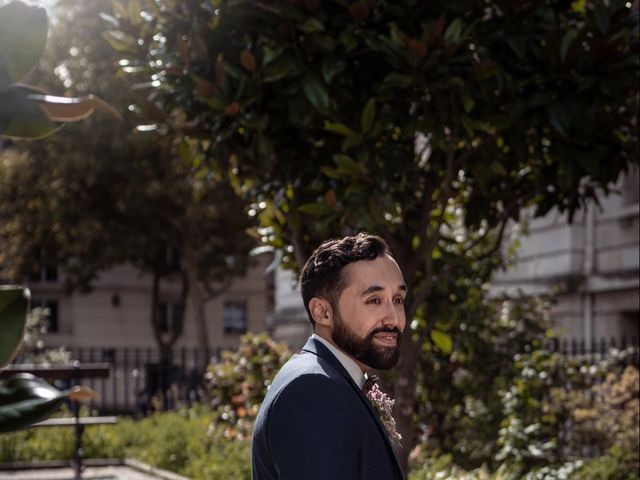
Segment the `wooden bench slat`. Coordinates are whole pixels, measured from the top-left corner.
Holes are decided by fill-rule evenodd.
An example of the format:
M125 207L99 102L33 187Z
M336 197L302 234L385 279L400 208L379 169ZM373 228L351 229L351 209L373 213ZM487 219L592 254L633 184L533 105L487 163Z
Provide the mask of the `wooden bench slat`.
M74 417L56 418L51 418L32 425L30 427L59 426L91 425L114 424L118 424L118 417L114 416L102 416L98 417L82 417L78 418Z
M18 373L29 373L45 379L58 379L62 380L69 379L100 378L107 378L110 376L111 366L109 363L83 363L78 366L69 365L51 364L47 365L41 364L13 364L6 367L0 373L0 378L5 379L10 377Z

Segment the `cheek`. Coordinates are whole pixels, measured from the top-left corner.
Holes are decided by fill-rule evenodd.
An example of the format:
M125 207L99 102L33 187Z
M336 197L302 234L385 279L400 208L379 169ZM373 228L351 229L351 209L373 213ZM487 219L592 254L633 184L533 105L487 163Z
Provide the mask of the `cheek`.
M360 335L365 335L377 326L374 318L366 308L356 308L349 309L348 315L346 319L352 330Z
M404 330L406 326L406 312L403 307L402 311L399 316L400 321L399 322L399 327L401 331L405 331Z

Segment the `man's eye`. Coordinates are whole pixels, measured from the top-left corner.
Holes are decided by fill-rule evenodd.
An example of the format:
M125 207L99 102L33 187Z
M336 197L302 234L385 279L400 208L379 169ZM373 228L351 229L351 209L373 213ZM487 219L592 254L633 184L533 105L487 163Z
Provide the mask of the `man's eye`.
M399 297L395 299L395 303L400 305L404 304L404 299L403 297Z
M372 298L368 300L367 303L372 304L378 304L380 303L380 299L378 298Z

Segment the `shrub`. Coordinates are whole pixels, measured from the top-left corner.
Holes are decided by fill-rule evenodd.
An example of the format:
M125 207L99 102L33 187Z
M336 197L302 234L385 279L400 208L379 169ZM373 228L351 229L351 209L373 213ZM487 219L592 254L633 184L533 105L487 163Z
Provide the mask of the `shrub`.
M279 369L287 361L291 354L286 345L272 340L266 333L260 334L247 333L241 337L241 342L237 351L223 351L221 361L210 366L207 375L212 394L213 427L223 429L228 439L246 440L250 438L255 418L268 388Z
M614 446L608 451L606 455L599 457L585 463L583 467L578 470L571 476L571 480L640 480L640 475L638 465L637 452L624 451L620 446Z
M496 471L492 472L485 466L468 471L464 470L453 463L451 454L424 460L421 466L412 470L409 475L409 480L568 480L572 474L582 466L582 462L571 462L555 467L545 467L531 471L524 475L520 474L518 469L505 464L500 466Z

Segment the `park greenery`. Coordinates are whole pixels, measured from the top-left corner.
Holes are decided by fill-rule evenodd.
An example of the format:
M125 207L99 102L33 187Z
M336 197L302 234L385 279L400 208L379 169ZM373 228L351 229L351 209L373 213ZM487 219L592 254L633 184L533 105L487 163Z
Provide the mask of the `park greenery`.
M481 412L477 407L458 423L476 434L486 435L488 421L497 414L506 433L499 433L503 447L509 442L515 443L505 458L503 449L495 455L501 460L495 469L490 466L490 458L484 465L463 467L456 459L460 449L467 448L468 453L482 452L475 435L459 436L455 447L439 440L439 448L424 442L413 450L410 459L410 479L529 480L638 480L638 368L629 364L628 352L621 352L600 364L565 360L559 355L538 349L512 357L501 380L507 389L514 391L513 395L503 395L502 407L492 411L490 405ZM84 455L93 458L132 458L197 479L250 479L250 432L259 404L281 363L291 354L285 345L276 343L264 334L246 334L238 350L225 352L220 363L211 366L208 378L213 397L220 400L212 406L197 406L176 412L159 412L140 420L123 419L115 426L88 427L84 437ZM73 432L69 429L36 429L0 436L0 462L69 459L73 453ZM573 437L564 445L567 450L562 456L535 451L540 443L552 444L570 431L561 428L568 421L573 422ZM456 399L454 392L459 386L451 385L449 395L443 394L440 407L455 410L468 407L469 399ZM584 459L579 450L586 446L599 449L603 454L593 459ZM474 360L461 360L460 369L474 368ZM522 418L520 426L512 424ZM604 382L594 380L604 376Z
M104 2L68 2L60 1L44 56L31 78L38 86L72 95L87 96L89 91L108 99L115 109L123 113L123 121L117 122L96 116L76 125L69 125L44 141L15 144L0 159L0 218L12 220L0 223L0 238L4 247L0 253L5 277L23 282L43 267L57 267L63 272L67 291L87 292L100 273L115 265L129 263L150 277L152 289L150 322L158 345L166 359L183 330L183 313L176 311L170 323L160 317L158 306L163 285L168 280L182 285L177 305L183 309L189 301L194 312L200 347L205 352L210 346L203 303L224 291L234 276L245 272L250 262L249 253L256 241L244 232L250 225L248 216L228 214L246 210L245 203L231 188L229 180L193 163L187 143L172 145L173 139L132 131L135 124L127 107L139 99L133 89L118 77L118 56L96 32L103 28L99 13L108 5Z
M401 365L385 381L397 400L395 415L404 438L401 461L412 466L412 478L530 478L630 478L637 469L637 371L618 358L593 368L572 363L550 350L546 299L487 299L487 281L508 260L507 229L527 209L540 216L555 208L572 220L588 202L596 202L638 157L638 9L621 0L560 2L468 1L293 0L289 2L132 0L70 2L62 0L40 71L32 77L39 87L69 95L98 94L124 114L120 124L96 116L36 143L13 142L0 156L0 263L11 278L22 280L35 270L54 263L65 271L69 290L85 290L102 270L126 261L152 276L156 294L163 280L178 279L196 311L247 266L249 250L259 242L270 248L286 268L300 268L312 248L329 236L364 230L387 237L407 280L409 331L403 338ZM289 352L265 337L249 337L208 371L214 405L86 431L88 456L131 456L197 478L248 478L249 430L266 386ZM53 442L62 433L33 430L0 437L6 460L65 457L67 441ZM25 126L39 120L50 134L60 120L24 103L50 100L11 86L27 72L23 68L18 76L0 77L0 92L23 103L11 112L30 113ZM162 331L152 308L152 322L159 345L169 351L182 330ZM5 135L15 132L7 114L0 108L0 126ZM602 455L589 463L580 459L582 450L595 447ZM199 313L200 340L207 342L203 313Z
M217 1L188 2L130 0L114 2L104 37L121 54L123 69L137 85L148 85L148 96L165 115L163 122L140 119L147 127L172 132L191 144L203 146L197 161L210 166L212 171L231 170L239 191L253 202L262 241L274 249L287 267L301 267L311 249L328 236L364 230L387 237L406 279L409 291L407 313L412 322L402 342L402 358L393 382L396 421L404 440L400 455L404 465L419 436L414 414L419 403L416 382L437 350L450 354L457 339L448 332L455 327L456 311L472 289L479 289L502 263L504 229L528 207L538 216L556 208L572 220L578 210L607 192L631 161L637 163L638 57L637 10L624 1L554 2L474 1L295 1L287 2Z

